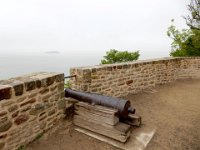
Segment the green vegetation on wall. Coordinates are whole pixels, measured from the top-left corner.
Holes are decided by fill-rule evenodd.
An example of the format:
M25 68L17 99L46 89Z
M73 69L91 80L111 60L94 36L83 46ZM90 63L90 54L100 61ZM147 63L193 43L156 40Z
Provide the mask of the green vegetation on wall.
M140 57L138 56L140 56L139 51L132 52L124 51L119 51L114 49L110 49L112 50L106 52L106 56L103 57L105 58L101 60L101 64L110 64L122 62L126 62L136 60Z
M69 80L65 79L64 88L71 88L71 84Z

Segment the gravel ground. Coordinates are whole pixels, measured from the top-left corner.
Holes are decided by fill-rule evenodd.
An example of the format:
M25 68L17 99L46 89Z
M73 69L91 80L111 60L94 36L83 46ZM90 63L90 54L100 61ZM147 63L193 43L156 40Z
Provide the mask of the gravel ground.
M138 114L142 116L143 123L141 127L146 126L150 126L156 129L156 133L148 145L146 150L200 150L200 79L190 79L186 80L180 80L173 83L158 86L153 89L146 90L138 94L130 95L125 98L130 100L132 104L136 109ZM69 128L65 128L57 131L47 138L43 137L40 139L32 143L25 149L28 150L117 150L117 149L109 145L77 132Z

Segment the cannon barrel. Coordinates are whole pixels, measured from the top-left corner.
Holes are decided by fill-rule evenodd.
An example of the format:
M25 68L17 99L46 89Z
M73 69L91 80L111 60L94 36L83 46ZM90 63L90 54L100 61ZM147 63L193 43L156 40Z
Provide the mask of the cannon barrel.
M80 101L87 102L91 104L94 104L108 107L116 109L119 111L119 116L123 118L125 118L127 117L129 112L134 113L135 111L135 109L131 108L131 105L129 100L119 99L121 98L115 98L110 96L106 96L98 94L82 92L77 91L69 89L65 89L65 97L70 97L76 99Z

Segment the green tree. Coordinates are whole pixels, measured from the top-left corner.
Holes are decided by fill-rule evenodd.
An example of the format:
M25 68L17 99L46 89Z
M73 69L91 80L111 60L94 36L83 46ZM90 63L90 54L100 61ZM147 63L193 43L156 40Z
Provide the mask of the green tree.
M176 29L176 27L172 25L173 26L170 26L167 33L169 37L173 39L173 43L172 41L171 46L172 49L170 53L171 56L176 57L193 56L200 56L200 31L194 29L192 30L188 29L184 29L180 31Z
M188 5L188 9L190 12L190 14L188 16L184 17L186 21L186 24L192 29L200 30L200 0L191 0L190 4Z
M138 56L140 56L139 51L130 52L126 51L119 51L114 49L110 49L112 50L106 52L106 56L103 57L105 58L101 60L101 64L110 64L122 62L126 62L136 60L140 57Z
M180 31L173 25L171 25L168 29L167 34L173 41L171 44L171 50L170 55L174 57L194 56L200 56L200 0L191 0L191 2L188 6L190 13L191 14L186 17L184 17L186 21L186 23L189 27L189 29L183 29ZM174 21L173 19L172 22Z

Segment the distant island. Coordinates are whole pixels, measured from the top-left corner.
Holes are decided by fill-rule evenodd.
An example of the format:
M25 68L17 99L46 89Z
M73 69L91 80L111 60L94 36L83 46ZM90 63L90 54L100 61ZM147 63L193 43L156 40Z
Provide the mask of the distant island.
M61 52L57 51L47 51L44 53L49 54L59 54Z

